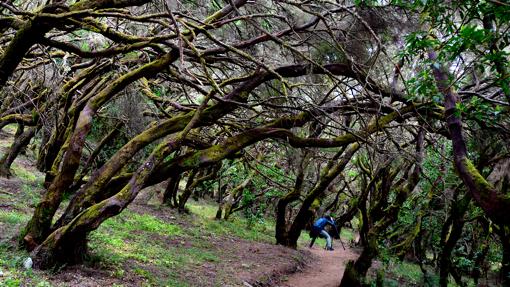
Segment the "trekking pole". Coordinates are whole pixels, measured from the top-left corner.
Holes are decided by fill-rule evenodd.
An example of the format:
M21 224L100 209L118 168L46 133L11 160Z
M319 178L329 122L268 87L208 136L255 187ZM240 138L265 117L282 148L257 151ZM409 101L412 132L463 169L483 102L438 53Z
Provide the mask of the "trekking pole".
M337 229L336 232L337 236L338 234L338 238L342 246L343 250L345 250L345 247L341 239L340 233Z
M339 240L342 246L343 250L345 250L345 247L340 237L339 236Z

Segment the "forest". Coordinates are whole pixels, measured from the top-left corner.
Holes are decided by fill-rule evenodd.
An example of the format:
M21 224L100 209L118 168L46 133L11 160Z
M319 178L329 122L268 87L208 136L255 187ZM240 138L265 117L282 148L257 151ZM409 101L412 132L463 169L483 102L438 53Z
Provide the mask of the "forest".
M0 0L0 286L341 286L510 286L510 3L506 0L316 0ZM338 230L326 229L335 239L333 253L323 249L323 239L308 247L316 219L331 216Z

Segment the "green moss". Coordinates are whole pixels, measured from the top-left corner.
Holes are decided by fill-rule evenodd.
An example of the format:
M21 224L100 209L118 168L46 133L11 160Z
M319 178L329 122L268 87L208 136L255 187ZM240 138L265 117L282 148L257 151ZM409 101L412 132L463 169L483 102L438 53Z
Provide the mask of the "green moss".
M15 124L9 124L4 127L3 130L4 131L8 133L12 133L13 134L15 133L17 128L17 124L13 123Z
M465 167L467 171L471 176L474 180L474 182L476 186L479 190L484 191L492 190L494 189L485 179L479 172L478 170L472 163L468 158L463 158L462 161L463 166Z
M321 200L319 199L314 199L313 202L310 207L310 210L318 210L316 209L320 208L321 204Z

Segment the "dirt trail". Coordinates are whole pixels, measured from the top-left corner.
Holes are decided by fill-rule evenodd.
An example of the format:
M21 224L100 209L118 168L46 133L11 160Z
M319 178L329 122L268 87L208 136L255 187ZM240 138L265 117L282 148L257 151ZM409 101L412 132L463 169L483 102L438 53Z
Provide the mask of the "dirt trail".
M340 281L344 272L346 263L352 259L356 259L359 255L352 249L347 247L343 250L339 241L334 241L335 251L325 251L322 246L315 245L312 249L309 249L315 257L313 261L301 272L297 272L289 276L288 280L283 283L282 286L289 287L335 287L339 286Z

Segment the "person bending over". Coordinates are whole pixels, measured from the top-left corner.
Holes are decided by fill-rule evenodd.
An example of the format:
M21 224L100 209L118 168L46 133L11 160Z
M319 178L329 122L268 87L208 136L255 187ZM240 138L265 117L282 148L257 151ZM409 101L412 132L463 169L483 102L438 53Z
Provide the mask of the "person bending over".
M331 236L329 234L325 229L326 225L328 225L332 226L335 232L335 235L338 236L338 231L333 219L331 216L324 216L315 221L310 232L311 241L309 247L311 248L313 245L317 237L325 238L326 240L326 250L333 251L332 242Z

